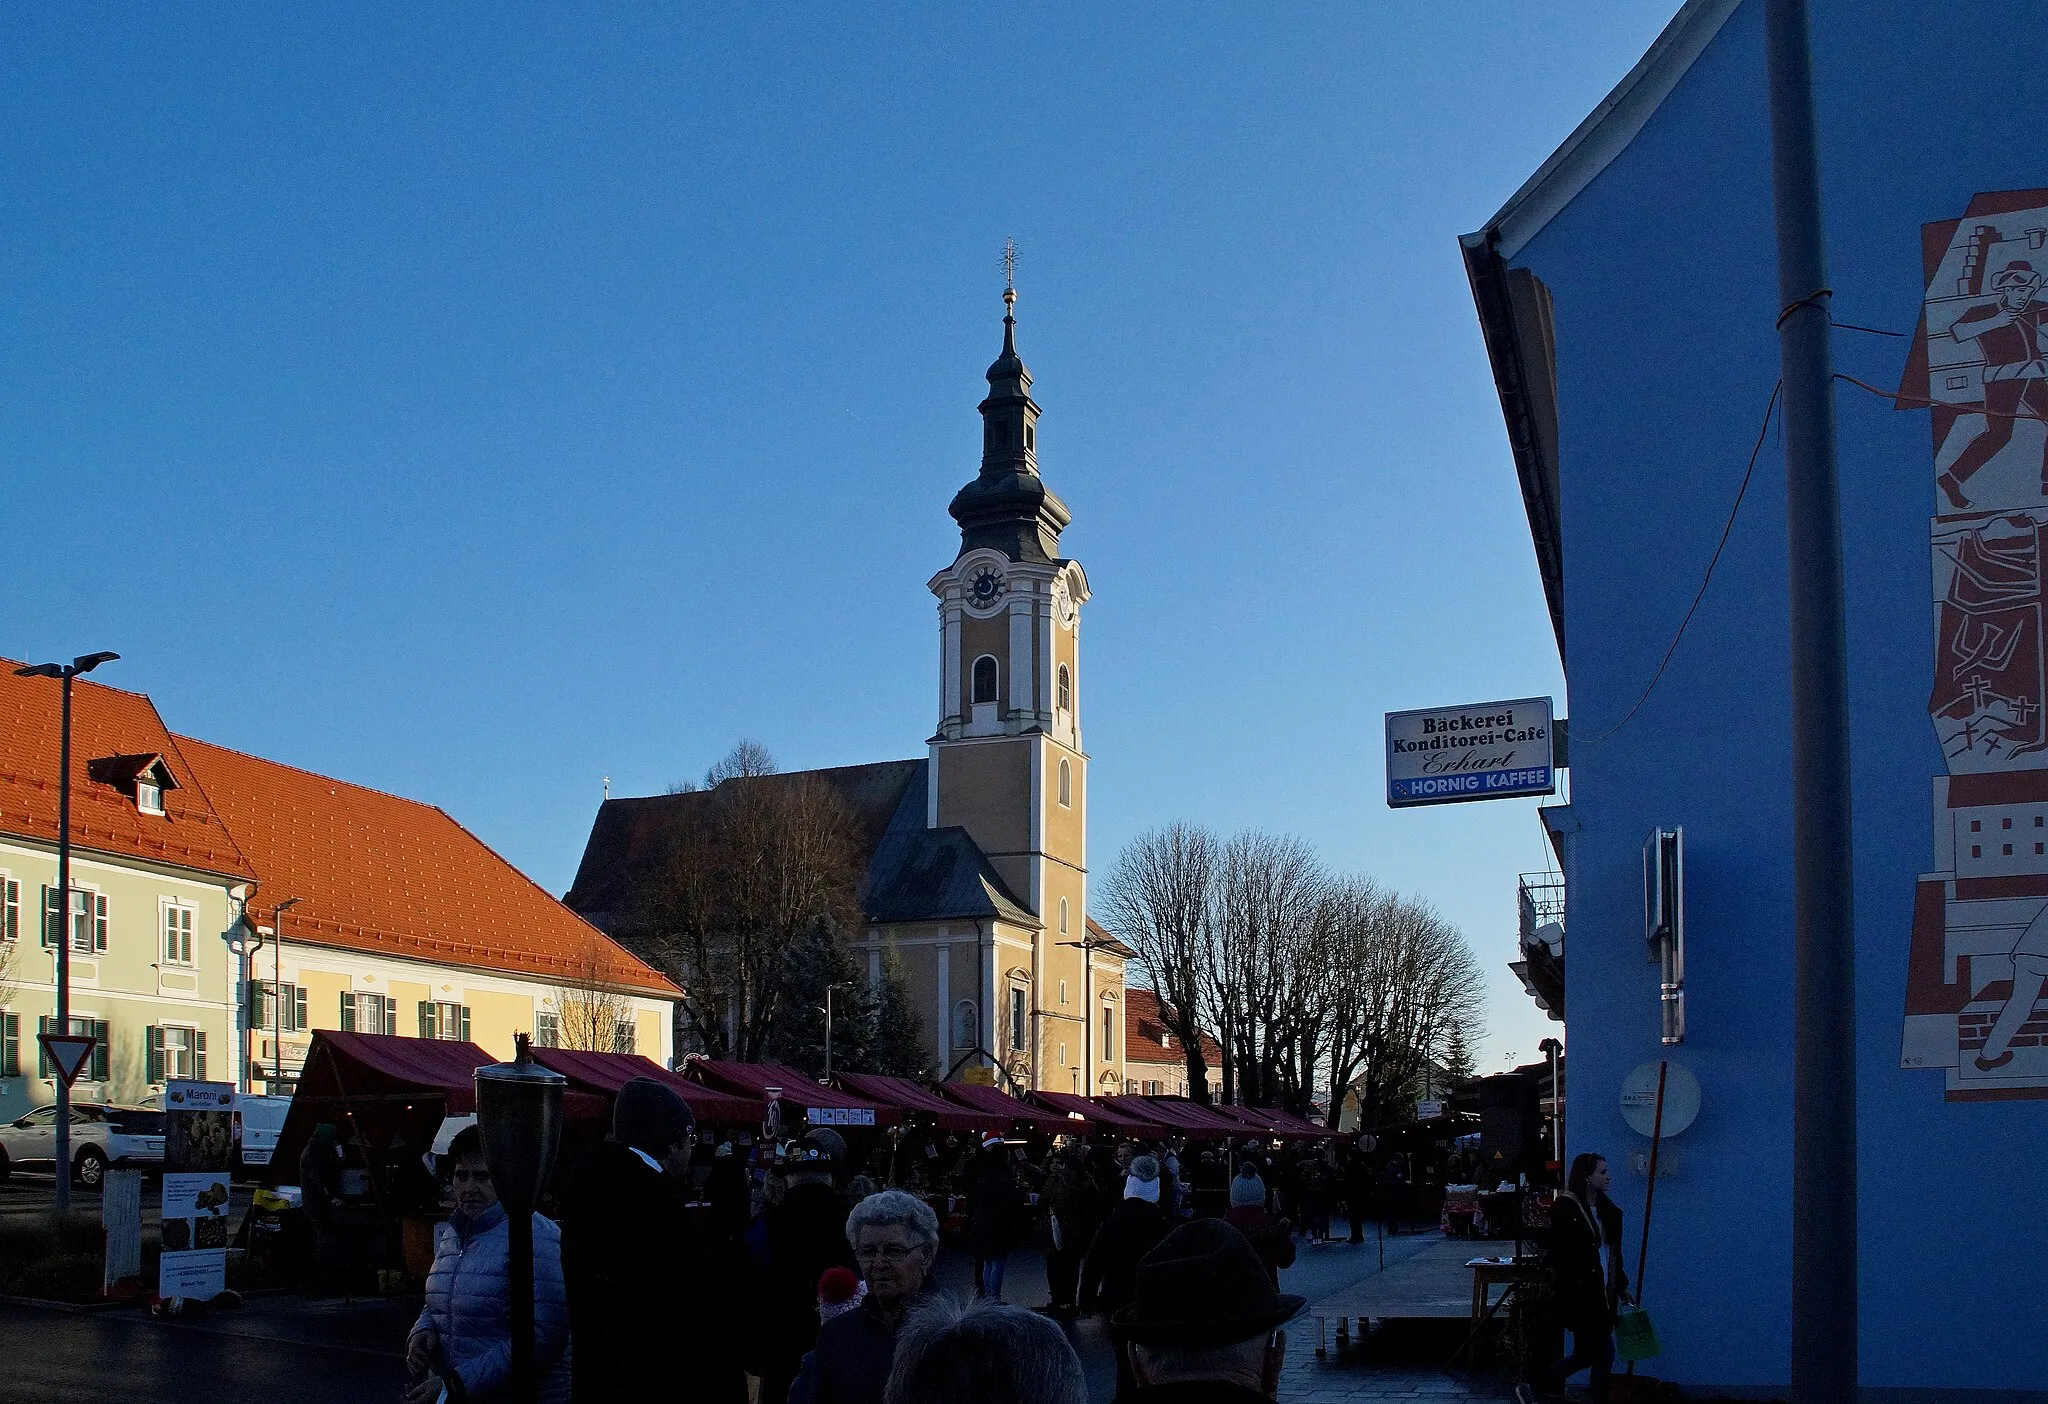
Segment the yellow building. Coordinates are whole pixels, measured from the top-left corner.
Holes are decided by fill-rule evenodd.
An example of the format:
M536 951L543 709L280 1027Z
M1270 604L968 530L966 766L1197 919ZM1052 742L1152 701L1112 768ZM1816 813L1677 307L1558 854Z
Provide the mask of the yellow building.
M997 1061L1018 1086L1069 1092L1112 1093L1122 1090L1123 968L1131 952L1088 920L1088 756L1082 745L1080 615L1091 594L1081 565L1059 554L1070 511L1038 475L1032 377L1015 351L1013 316L1005 314L1003 352L987 372L980 471L950 503L962 540L953 562L930 579L939 621L938 721L924 759L806 772L835 786L860 824L866 841L865 929L856 940L876 980L890 954L923 1018L935 1076L988 1075ZM707 801L701 793L608 800L599 813L567 904L630 941L636 901L667 856L661 837L681 810Z

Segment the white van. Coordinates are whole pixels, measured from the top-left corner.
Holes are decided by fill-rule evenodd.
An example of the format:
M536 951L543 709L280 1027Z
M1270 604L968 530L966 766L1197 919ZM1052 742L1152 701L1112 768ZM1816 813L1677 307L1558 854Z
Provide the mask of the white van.
M270 1164L291 1104L291 1097L239 1094L235 1098L234 1131L240 1167L253 1170Z

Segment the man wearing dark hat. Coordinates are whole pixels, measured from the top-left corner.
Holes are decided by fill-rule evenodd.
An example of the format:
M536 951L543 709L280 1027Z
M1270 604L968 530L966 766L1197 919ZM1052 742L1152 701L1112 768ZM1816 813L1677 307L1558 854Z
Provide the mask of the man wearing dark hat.
M834 1182L846 1156L844 1139L827 1127L807 1133L778 1168L785 1177L785 1194L748 1230L747 1241L754 1281L749 1369L762 1377L760 1400L783 1402L818 1334L817 1286L824 1271L838 1265L859 1271L845 1233L849 1209Z
M703 1394L723 1404L744 1398L744 1381L730 1341L730 1322L719 1294L705 1289L715 1276L687 1232L684 1211L695 1121L677 1090L654 1078L636 1078L621 1086L615 1102L612 1137L586 1151L571 1171L561 1194L562 1258L572 1337L572 1395L577 1404L625 1398L646 1380L670 1374L685 1359Z
M1305 1298L1276 1291L1258 1254L1239 1231L1223 1220L1201 1218L1175 1229L1138 1264L1135 1300L1113 1317L1113 1325L1129 1344L1131 1369L1137 1383L1136 1404L1255 1404L1276 1399L1286 1343L1282 1326L1305 1307Z

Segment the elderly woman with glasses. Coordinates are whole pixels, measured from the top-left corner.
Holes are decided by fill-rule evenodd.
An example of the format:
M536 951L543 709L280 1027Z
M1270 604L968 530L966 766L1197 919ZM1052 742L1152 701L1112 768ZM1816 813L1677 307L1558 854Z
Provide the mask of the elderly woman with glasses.
M939 1297L928 1285L928 1277L939 1242L937 1215L920 1198L900 1190L889 1190L865 1198L849 1213L846 1232L867 1291L859 1307L825 1322L790 1394L788 1404L882 1404L893 1361L897 1336L910 1313Z

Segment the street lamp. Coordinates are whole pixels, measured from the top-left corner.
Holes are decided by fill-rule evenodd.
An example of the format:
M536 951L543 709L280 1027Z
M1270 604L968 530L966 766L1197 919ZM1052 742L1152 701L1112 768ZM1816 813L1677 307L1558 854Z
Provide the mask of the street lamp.
M1111 940L1097 940L1092 934L1085 934L1082 940L1058 942L1059 947L1079 948L1083 954L1083 989L1082 993L1084 1058L1083 1095L1094 1096L1096 1083L1092 1052L1092 1031L1095 1012L1092 1003L1092 950L1112 945ZM1206 1086L1198 1091L1190 1087L1190 1095L1199 1103L1206 1105L1209 1101Z
M833 995L836 990L851 987L846 982L828 983L825 989L826 1002L821 1012L825 1015L824 1036L824 1070L821 1083L829 1084L832 1072L833 1020Z
M1562 1043L1554 1037L1547 1037L1539 1043L1539 1050L1548 1056L1552 1110L1552 1162L1562 1168L1562 1144L1564 1133L1564 1104L1559 1089L1559 1062L1563 1047Z
M119 657L116 653L104 651L76 657L70 665L52 663L16 668L16 676L56 678L62 682L58 843L58 926L56 946L56 1032L61 1035L71 1034L68 991L71 912L69 799L71 775L70 760L73 679ZM57 1214L63 1215L70 1209L70 1083L60 1072L56 1080L55 1169Z
M304 899L296 896L279 902L274 907L273 928L274 953L273 958L273 1001L274 1005L272 1078L267 1081L266 1095L276 1095L283 1084L282 1017L284 1010L284 987L281 967L283 948L283 922L285 912Z
M477 1068L474 1076L478 1125L492 1182L507 1216L511 1363L513 1398L518 1404L533 1404L536 1399L533 1216L535 1204L552 1168L560 1141L566 1078L532 1060L529 1038L515 1034L515 1061Z

